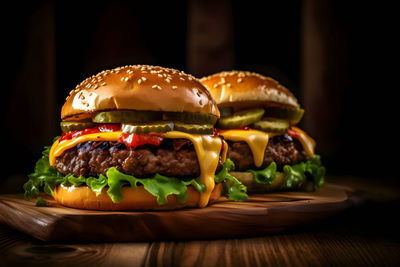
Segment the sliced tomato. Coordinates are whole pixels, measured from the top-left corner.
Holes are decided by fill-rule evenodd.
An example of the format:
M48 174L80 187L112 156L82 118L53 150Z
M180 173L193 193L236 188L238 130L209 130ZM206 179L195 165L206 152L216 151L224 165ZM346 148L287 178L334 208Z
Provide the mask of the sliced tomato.
M149 144L157 146L161 144L164 138L161 134L139 134L131 133L133 134L125 133L123 132L120 136L118 142L125 144L128 147L136 148L137 147L142 146L146 144Z
M300 137L299 133L291 129L287 129L289 130L287 131L290 136L296 139L300 139Z

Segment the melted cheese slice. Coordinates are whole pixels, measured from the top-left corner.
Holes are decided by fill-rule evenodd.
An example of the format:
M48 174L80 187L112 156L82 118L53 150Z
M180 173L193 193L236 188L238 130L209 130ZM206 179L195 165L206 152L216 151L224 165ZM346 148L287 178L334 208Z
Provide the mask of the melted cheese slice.
M215 186L214 178L216 169L217 169L221 148L223 148L222 157L223 162L225 161L228 147L225 141L220 138L208 135L190 134L176 131L166 132L165 137L168 138L184 138L190 140L194 145L196 152L200 168L201 173L199 178L200 182L206 186L206 191L200 195L200 198L198 206L203 207L207 206L211 193Z
M269 133L256 130L226 130L219 132L225 139L237 142L242 141L246 142L249 146L252 152L255 166L260 167L263 163L265 151L268 144L269 139L272 137L280 134L273 133ZM302 145L303 148L309 157L313 157L316 143L314 139L313 139L303 131L296 127L292 126L291 130L295 131L298 135L298 139Z
M165 138L175 139L182 138L190 140L194 145L200 167L201 174L199 179L201 183L205 185L206 191L200 195L199 207L204 207L208 204L211 193L215 186L214 178L216 169L218 165L219 157L222 147L222 161L224 162L226 158L228 147L225 141L220 138L208 135L190 134L177 131L165 132ZM50 150L49 157L49 161L50 165L54 165L56 157L61 156L64 151L73 147L80 143L88 141L117 141L122 132L120 130L115 132L104 132L84 135L71 140L65 140L61 142L58 141L54 142Z
M114 132L103 132L91 134L83 135L73 139L69 140L64 140L61 142L58 141L54 142L50 150L49 155L49 163L51 166L54 165L56 157L61 156L64 151L74 147L80 143L88 141L118 141L119 136L122 134L122 131L116 131Z
M314 154L316 143L314 139L310 137L310 136L300 129L298 127L292 126L291 129L292 130L298 134L298 139L302 145L305 151L310 158L314 156Z
M220 133L225 139L237 142L242 141L246 142L249 146L252 152L255 166L260 167L263 163L265 151L270 137L278 135L274 133L268 133L256 130L227 130L225 131L221 131Z

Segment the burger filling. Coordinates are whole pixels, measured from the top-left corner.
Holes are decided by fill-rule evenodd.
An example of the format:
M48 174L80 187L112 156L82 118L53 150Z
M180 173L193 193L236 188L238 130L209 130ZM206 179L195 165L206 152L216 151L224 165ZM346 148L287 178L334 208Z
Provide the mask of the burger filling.
M65 186L89 186L97 196L105 190L114 203L119 203L124 199L121 190L123 186L137 187L141 186L156 198L159 205L167 204L167 195L175 195L179 203L184 203L188 195L187 186L193 186L200 194L200 202L202 196L211 193L215 183L224 183L230 200L240 201L247 200L246 187L228 172L233 168L233 163L228 159L222 163L227 150L226 144L216 135L194 135L178 131L165 133L143 134L126 134L120 131L117 125L98 125L97 126L79 131L67 132L55 139L52 147L45 147L42 157L36 164L34 173L29 175L29 181L24 185L25 197L29 199L38 195L41 189L52 196L56 187L61 184ZM207 205L208 199L204 198L201 206ZM218 148L220 153L216 154Z
M300 142L296 139L286 134L285 135L275 136L270 139L266 148L262 165L259 167L254 166L254 159L250 148L246 142L232 142L228 141L229 148L228 152L228 156L235 164L235 171L245 171L249 169L263 169L269 166L274 161L277 165L277 169L281 171L284 165L293 165L307 160L307 156Z
M164 138L160 145L155 145L147 144L133 149L122 143L116 142L101 142L91 141L80 143L76 146L65 151L61 156L57 157L53 167L60 173L64 175L71 174L76 177L82 176L89 177L93 176L97 177L101 174L105 176L109 168L114 167L120 172L140 178L153 177L156 173L166 176L183 179L200 177L200 168L195 150L192 142L184 139L168 139ZM223 164L220 156L217 172L221 170Z

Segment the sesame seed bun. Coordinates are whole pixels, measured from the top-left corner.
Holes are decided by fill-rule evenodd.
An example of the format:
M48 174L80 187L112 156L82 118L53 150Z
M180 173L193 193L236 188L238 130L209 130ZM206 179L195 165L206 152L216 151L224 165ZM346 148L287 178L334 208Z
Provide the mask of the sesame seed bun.
M277 104L290 107L299 107L298 101L292 93L286 88L273 79L256 73L244 71L224 71L199 79L202 83L210 92L219 106L231 106L235 107L244 106L252 106L255 104Z
M53 195L54 199L63 206L82 209L101 210L165 210L178 209L186 207L197 207L200 199L200 194L193 186L188 186L188 197L186 203L179 203L174 195L170 195L167 197L168 203L163 205L159 205L155 196L152 195L141 186L135 188L126 186L122 188L123 200L119 203L113 203L109 196L107 195L106 188L103 188L102 192L97 196L89 187L85 186L73 187L75 186L65 186L61 184L55 188ZM209 200L209 204L213 203L220 197L222 189L222 184L220 183L215 185Z
M81 119L90 117L94 112L106 110L144 110L174 112L181 112L204 113L213 115L219 117L219 112L215 102L204 86L194 77L181 71L173 69L155 66L141 65L131 65L103 71L83 81L72 90L61 110L61 119L66 120Z

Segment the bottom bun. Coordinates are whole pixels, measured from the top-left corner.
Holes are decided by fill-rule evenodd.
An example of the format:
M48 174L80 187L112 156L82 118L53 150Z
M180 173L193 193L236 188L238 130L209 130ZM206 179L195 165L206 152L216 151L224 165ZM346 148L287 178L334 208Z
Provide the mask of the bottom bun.
M123 200L118 203L114 203L108 195L107 192L107 188L103 188L102 192L97 196L88 186L81 186L77 187L73 186L65 186L61 184L55 188L53 195L54 199L63 206L82 209L101 210L165 210L180 209L186 207L197 207L200 198L200 194L193 186L188 186L188 200L184 203L179 203L177 200L175 195L169 195L167 198L167 203L163 205L159 205L155 196L152 195L141 186L135 188L131 187L122 187ZM217 183L210 197L209 204L213 203L221 196L222 185Z

